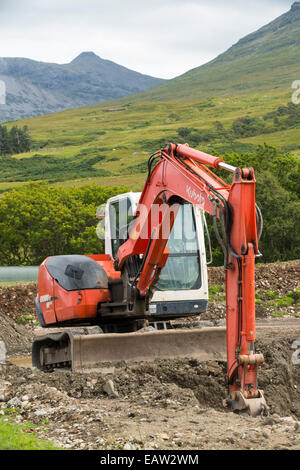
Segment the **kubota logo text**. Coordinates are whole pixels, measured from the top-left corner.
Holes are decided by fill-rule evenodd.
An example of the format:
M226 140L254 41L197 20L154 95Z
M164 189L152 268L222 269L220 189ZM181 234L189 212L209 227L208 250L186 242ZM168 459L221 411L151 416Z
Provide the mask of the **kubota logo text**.
M204 206L204 198L201 193L197 193L197 191L193 188L187 185L186 187L186 191L188 195L190 198L191 199L197 203L202 207Z

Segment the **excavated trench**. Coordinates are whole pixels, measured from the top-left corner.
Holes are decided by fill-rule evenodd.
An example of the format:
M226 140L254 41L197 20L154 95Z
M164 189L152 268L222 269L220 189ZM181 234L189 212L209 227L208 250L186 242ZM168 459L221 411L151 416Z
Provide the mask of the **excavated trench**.
M148 406L160 406L168 400L178 400L182 403L192 401L196 398L200 406L206 408L213 408L219 411L225 411L221 403L226 394L226 363L213 361L202 362L192 359L174 359L172 360L157 360L151 363L144 363L130 364L120 363L115 365L105 364L98 372L73 373L66 371L55 371L51 373L47 373L37 370L27 369L13 365L9 366L2 366L0 370L0 378L7 380L17 387L20 377L29 383L36 382L42 387L46 385L66 394L70 397L80 399L92 399L107 395L104 391L104 386L108 379L112 380L120 398L125 397L132 402L138 403L142 395L146 393ZM292 357L294 351L292 346L298 335L289 331L284 338L276 339L265 338L257 342L257 348L265 355L265 362L259 370L259 387L264 390L266 399L271 412L284 416L291 414L300 419L300 364L293 364ZM92 382L94 387L89 387Z

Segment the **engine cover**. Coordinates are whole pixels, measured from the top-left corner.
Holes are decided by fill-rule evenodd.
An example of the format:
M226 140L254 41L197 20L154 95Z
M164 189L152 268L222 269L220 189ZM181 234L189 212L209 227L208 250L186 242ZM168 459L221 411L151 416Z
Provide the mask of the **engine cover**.
M38 295L36 301L37 312L40 324L44 326L76 320L81 321L87 319L97 318L98 303L111 301L108 286L108 277L105 270L99 262L87 256L77 255L64 255L62 256L55 256L47 258L40 266L38 280ZM107 258L101 259L102 263L108 262Z

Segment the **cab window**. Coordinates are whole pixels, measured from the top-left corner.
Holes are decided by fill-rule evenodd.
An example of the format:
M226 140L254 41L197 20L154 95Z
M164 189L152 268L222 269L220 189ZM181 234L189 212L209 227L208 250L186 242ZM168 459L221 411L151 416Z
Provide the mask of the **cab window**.
M168 242L169 256L167 262L160 275L156 288L163 291L170 290L182 290L199 289L201 286L201 279L200 260L197 236L196 225L193 208L191 204L186 203L181 205L175 220Z
M112 252L114 259L120 246L127 240L129 235L130 223L133 219L133 211L131 202L129 198L123 198L118 201L111 203L109 208L110 224L111 230Z

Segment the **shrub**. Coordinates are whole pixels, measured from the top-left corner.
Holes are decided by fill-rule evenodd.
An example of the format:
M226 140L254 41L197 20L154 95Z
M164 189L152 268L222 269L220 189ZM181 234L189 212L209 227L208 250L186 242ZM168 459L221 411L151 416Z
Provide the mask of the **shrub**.
M67 254L94 254L103 252L103 241L98 239L96 235L96 229L97 221L95 216L97 207L111 197L126 191L126 188L113 187L105 188L95 185L91 185L68 189L54 187L45 183L39 184L33 183L21 188L4 194L0 199L0 264L7 265L39 265L47 256Z

